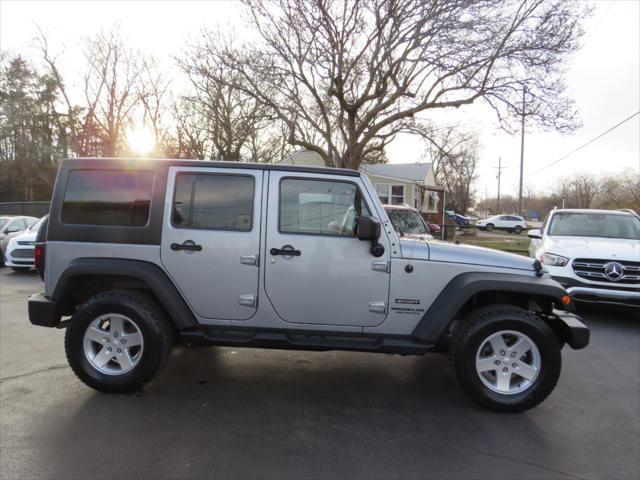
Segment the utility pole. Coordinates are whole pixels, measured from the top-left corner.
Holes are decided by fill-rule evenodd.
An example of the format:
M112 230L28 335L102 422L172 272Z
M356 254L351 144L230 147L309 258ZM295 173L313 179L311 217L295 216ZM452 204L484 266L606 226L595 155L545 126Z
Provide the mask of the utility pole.
M521 133L521 141L520 164L519 194L518 212L520 216L523 216L523 211L522 207L523 201L523 176L524 154L525 116L525 104L526 86L523 86L522 103Z
M500 214L500 202L501 180L501 174L502 170L506 169L508 167L502 167L501 162L501 157L499 157L499 160L498 167L494 167L494 169L497 169L497 182L498 180L497 197L496 214Z

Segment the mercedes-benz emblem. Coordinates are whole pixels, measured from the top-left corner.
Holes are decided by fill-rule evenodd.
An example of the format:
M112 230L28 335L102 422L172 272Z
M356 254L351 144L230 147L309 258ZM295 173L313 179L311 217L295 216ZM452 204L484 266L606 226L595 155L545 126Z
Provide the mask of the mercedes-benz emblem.
M604 272L607 278L612 281L617 281L621 279L624 275L624 267L620 263L614 262L609 262L604 267Z

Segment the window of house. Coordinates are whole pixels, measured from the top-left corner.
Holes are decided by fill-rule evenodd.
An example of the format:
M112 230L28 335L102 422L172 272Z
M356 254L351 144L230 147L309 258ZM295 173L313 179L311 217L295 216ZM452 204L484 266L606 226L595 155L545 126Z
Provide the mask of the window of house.
M154 173L149 171L119 170L74 170L69 174L62 206L61 218L64 223L73 224L123 226L139 227L147 225L154 178Z
M254 192L254 177L245 175L206 174L178 174L176 178L175 190L172 214L172 225L181 228L244 231L251 231L252 227Z
M435 211L436 209L436 198L434 194L434 192L429 192L428 199L428 210L431 211Z
M323 235L337 235L354 236L358 218L363 215L370 215L370 212L357 185L349 182L299 179L283 179L280 185L279 226L279 231L283 233Z
M420 211L422 206L422 201L423 191L418 185L414 185L414 208Z
M383 184L377 183L375 186L377 194L382 204L401 205L405 203L405 186L402 184Z

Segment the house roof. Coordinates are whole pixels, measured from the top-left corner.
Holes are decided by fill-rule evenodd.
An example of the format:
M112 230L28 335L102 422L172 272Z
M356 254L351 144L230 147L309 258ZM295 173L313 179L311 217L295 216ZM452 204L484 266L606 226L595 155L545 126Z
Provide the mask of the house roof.
M370 164L362 165L360 170L367 174L379 176L391 177L413 182L424 182L428 174L432 168L432 163L428 162L423 162L419 163L395 164Z

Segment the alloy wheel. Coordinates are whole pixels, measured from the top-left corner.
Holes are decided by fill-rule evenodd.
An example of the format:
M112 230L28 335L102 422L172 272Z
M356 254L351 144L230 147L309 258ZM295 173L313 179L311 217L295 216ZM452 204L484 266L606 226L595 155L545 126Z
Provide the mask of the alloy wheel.
M101 373L109 375L120 375L128 372L135 368L142 358L144 343L142 334L136 323L130 318L121 314L110 313L99 316L91 322L84 333L83 344L84 353L91 366Z
M518 394L528 389L539 376L541 364L541 357L538 347L528 336L520 332L509 330L504 330L492 334L483 341L477 351L475 363L477 374L484 385L494 392L507 395Z

